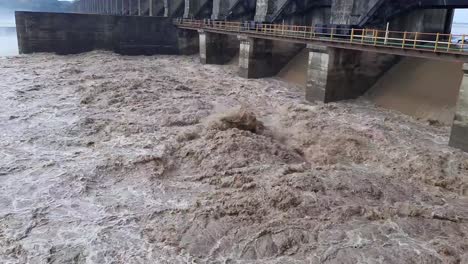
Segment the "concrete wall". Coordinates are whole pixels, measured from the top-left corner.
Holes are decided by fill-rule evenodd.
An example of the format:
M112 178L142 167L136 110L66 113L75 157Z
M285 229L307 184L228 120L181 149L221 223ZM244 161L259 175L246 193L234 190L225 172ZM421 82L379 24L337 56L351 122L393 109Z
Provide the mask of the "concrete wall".
M369 10L373 7L378 0L332 0L332 13L330 23L333 24L357 24L360 20L362 16L366 15Z
M307 20L304 24L308 26L314 26L318 24L326 24L330 23L331 17L331 9L329 8L318 8L312 10L307 18Z
M185 8L185 0L163 0L165 12L164 10L164 16L167 17L179 17L183 16Z
M213 7L212 14L211 18L216 20L220 20L225 19L230 9L238 0L213 0Z
M139 11L139 1L141 0L129 0L130 15L138 15Z
M231 61L234 57L239 51L239 42L236 36L206 32L200 29L199 33L199 37L200 45L199 43L200 53L200 60L202 64L225 64Z
M419 10L415 10L408 13L402 15L396 18L390 22L390 30L401 31L419 32L432 33L441 33L445 32L449 33L447 28L447 24L451 24L452 20L453 13L449 10L441 9L423 9Z
M148 16L150 15L149 11L150 5L149 1L151 0L138 0L140 1L141 13L142 16Z
M186 18L198 18L196 19L210 18L212 13L213 5L213 0L185 0L184 14L183 17Z
M77 14L29 12L16 12L16 18L18 41L20 53L47 52L53 52L61 54L65 54L85 52L97 49L111 50L125 54L180 54L180 42L191 42L179 37L179 31L174 27L170 18L156 17L115 16L107 15ZM189 37L195 38L196 34Z

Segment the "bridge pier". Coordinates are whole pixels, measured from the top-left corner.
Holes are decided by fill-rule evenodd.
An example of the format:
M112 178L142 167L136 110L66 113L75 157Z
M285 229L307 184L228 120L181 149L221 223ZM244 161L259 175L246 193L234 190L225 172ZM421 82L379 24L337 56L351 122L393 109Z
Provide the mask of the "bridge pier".
M450 139L449 144L451 146L462 150L468 153L468 63L464 63L463 68L464 74L460 89L459 94L458 100L456 108L454 121L452 126Z
M246 78L259 78L266 77L274 75L273 68L273 51L272 53L273 45L273 41L264 39L257 39L240 35L239 38L240 42L239 61L239 76Z
M397 60L395 56L379 54L368 52L340 49L308 44L309 56L306 89L306 100L313 102L318 101L326 103L343 100L354 99L362 95L375 84L379 77L389 69Z
M199 36L200 60L202 64L225 64L229 62L236 54L238 52L239 46L237 39L234 39L231 35L211 33L203 30L199 30Z
M254 38L243 35L239 35L238 38L240 42L239 61L239 76L246 78L260 78L273 76L279 72L292 58L304 48L304 45L300 44L293 44L281 41L276 41L265 39Z
M227 15L228 11L233 4L234 2L235 4L236 0L213 0L213 9L211 17L211 19L216 20L224 20Z

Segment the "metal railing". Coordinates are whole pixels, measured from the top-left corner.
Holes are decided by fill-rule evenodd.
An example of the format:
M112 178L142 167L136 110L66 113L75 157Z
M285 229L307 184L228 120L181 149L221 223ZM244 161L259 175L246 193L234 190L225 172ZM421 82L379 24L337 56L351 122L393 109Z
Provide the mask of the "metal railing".
M375 29L360 29L354 28L332 27L299 26L282 24L273 24L246 22L234 22L206 20L174 19L175 25L186 28L214 30L235 33L242 33L260 35L265 35L279 38L283 38L307 40L316 40L324 42L341 43L347 43L355 45L360 45L420 51L438 53L444 53L464 55L468 55L468 35L462 34L452 34L432 33L412 32L390 31Z

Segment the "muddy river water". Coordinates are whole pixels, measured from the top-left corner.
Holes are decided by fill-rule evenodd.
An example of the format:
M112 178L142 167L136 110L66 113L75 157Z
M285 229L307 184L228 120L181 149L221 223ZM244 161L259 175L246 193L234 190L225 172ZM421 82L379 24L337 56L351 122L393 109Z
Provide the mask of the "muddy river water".
M196 57L178 56L127 57L105 52L93 52L85 54L66 56L39 54L0 58L0 263L364 263L468 263L468 155L447 146L449 127L431 125L394 112L377 108L363 99L325 105L305 103L302 88L274 78L247 80L236 76L236 66L201 65Z

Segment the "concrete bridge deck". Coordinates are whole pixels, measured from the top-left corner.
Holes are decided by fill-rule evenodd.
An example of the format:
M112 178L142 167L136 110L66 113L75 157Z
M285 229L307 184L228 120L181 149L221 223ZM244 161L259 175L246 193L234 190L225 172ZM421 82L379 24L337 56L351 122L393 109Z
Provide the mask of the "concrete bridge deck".
M202 30L213 33L235 35L244 35L255 38L286 41L295 43L310 44L318 44L330 47L363 51L368 51L403 56L407 56L431 59L451 60L468 62L468 36L462 35L434 33L390 31L386 31L375 29L356 29L322 28L311 26L302 26L278 24L257 23L253 24L247 23L203 20L175 19L174 24L179 28L191 30Z

